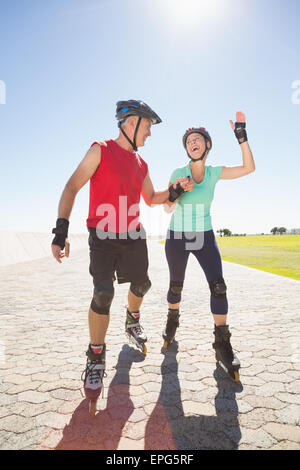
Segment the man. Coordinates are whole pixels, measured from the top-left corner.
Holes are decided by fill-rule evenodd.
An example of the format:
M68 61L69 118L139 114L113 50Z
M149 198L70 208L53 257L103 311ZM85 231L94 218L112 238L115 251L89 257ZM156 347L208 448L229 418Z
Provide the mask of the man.
M151 283L148 276L148 257L145 232L139 220L139 203L141 193L148 206L165 203L169 197L174 198L189 188L188 178L178 178L168 190L160 192L155 191L149 175L147 163L138 155L137 148L145 145L146 140L151 134L151 125L160 123L162 119L143 101L130 100L118 102L116 116L119 127L119 137L115 140L110 139L100 143L94 142L66 185L60 200L56 228L52 230L56 235L52 243L52 254L60 264L64 256L69 256L70 245L67 239L70 214L78 191L90 180L90 199L87 226L89 231L90 261L90 273L93 277L94 293L89 311L90 342L87 353L87 363L84 380L84 388L86 396L90 401L90 414L94 416L98 397L101 391L103 378L105 371L105 338L109 322L110 307L114 296L113 282L116 278L115 271L119 283L130 282L125 329L130 338L142 352L146 355L146 336L139 322L140 315L139 311L145 294L150 289Z

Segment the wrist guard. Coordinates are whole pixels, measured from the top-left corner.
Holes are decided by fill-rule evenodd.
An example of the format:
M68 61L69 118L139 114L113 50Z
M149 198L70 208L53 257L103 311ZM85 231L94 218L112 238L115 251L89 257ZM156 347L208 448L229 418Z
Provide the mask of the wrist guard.
M169 187L169 200L170 202L174 202L181 194L185 192L180 183L177 183L176 188L175 190L173 186L173 185Z
M236 122L234 132L239 144L241 144L244 142L248 141L247 136L246 129L246 123L244 122Z
M52 242L52 245L58 245L63 250L65 247L65 240L66 240L68 236L68 232L69 222L67 219L63 218L58 218L56 222L56 226L57 227L53 228L52 233L56 234Z

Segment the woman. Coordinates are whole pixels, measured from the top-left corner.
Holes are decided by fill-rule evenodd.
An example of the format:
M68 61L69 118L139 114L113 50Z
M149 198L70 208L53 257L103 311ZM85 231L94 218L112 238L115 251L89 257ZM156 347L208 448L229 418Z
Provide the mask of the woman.
M207 157L212 147L212 141L208 132L203 127L187 129L183 137L183 144L191 161L186 166L176 169L171 175L169 188L170 196L165 210L170 211L175 208L169 227L165 248L170 274L170 284L167 298L169 307L167 324L163 334L165 349L173 341L179 322L179 308L187 263L190 253L194 254L204 272L209 285L211 296L210 304L215 324L214 334L216 339L213 345L216 352L216 359L233 380L238 381L240 362L233 352L230 342L230 332L227 323L228 304L226 294L226 285L223 278L221 257L211 224L210 209L214 194L215 185L219 179L234 179L247 175L255 170L254 160L247 140L245 116L242 112L236 112L236 125L230 120L230 125L234 131L240 145L242 153L242 165L234 167L216 166L206 166ZM178 177L189 179L189 183L182 185L178 184L175 191L172 185Z

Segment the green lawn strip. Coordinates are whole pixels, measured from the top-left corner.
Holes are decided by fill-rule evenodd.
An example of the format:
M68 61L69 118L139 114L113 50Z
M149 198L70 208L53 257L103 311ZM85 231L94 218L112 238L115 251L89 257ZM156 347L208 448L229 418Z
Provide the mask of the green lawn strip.
M276 274L298 280L300 280L300 235L267 235L263 236L227 237L217 237L217 241L221 254L223 260L247 266L256 269ZM158 242L164 244L164 239Z
M296 235L286 236L258 236L217 238L217 240L223 260L232 262L294 279L300 280L300 237Z

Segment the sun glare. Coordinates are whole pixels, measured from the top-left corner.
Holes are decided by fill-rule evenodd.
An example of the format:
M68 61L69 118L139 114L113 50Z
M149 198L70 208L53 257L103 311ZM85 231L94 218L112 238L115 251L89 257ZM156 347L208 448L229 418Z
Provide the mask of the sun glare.
M168 10L169 17L174 19L174 20L182 25L191 26L197 24L203 25L208 21L218 18L222 9L223 0L166 0L161 3L165 3Z

